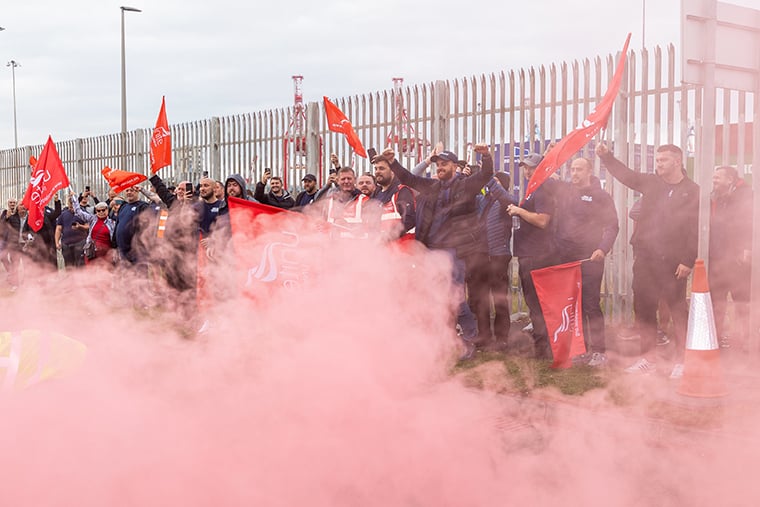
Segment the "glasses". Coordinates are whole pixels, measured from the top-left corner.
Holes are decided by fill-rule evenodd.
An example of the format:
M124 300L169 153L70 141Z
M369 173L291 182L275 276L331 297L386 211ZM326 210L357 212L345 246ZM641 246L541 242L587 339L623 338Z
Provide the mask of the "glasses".
M106 212L108 211L107 208L100 208L95 210L97 211L95 212Z

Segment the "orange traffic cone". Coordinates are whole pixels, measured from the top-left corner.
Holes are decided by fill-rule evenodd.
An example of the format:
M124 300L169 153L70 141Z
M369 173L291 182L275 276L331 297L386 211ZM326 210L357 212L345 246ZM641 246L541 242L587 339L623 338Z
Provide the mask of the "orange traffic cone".
M706 398L718 397L727 395L727 391L723 377L720 361L719 348L711 299L705 266L703 260L699 259L695 263L692 284L692 290L687 334L683 376L677 392L682 395Z

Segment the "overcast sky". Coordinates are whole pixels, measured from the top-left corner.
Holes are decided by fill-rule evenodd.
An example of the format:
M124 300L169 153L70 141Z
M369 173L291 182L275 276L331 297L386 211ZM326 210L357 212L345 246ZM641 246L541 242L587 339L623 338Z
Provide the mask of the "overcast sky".
M292 105L293 97L292 74L304 75L304 101L318 101L324 95L334 98L392 88L391 77L402 76L407 85L614 53L620 49L628 32L633 32L631 48L642 46L642 0L534 0L522 1L386 0L381 2L324 0L252 1L234 0L4 0L0 15L0 54L3 63L13 59L22 65L16 69L16 93L19 145L42 144L50 133L55 141L120 132L120 4L143 9L142 13L126 12L128 129L153 126L164 94L170 124ZM646 46L679 44L680 0L648 0L646 20ZM13 147L13 110L11 68L3 67L0 76L0 149ZM760 9L760 0L739 0L732 2Z

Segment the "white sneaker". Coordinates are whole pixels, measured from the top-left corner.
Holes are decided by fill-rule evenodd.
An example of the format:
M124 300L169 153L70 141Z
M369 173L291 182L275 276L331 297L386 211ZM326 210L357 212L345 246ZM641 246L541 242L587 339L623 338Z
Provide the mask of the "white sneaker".
M209 319L205 319L202 324L197 331L198 334L202 334L208 332L211 326Z
M603 353L594 352L591 357L586 366L593 367L597 367L604 366L607 361L606 355Z
M680 379L683 375L684 369L684 365L681 363L676 363L673 368L669 378L672 379Z
M650 362L645 358L641 358L632 365L628 367L623 370L627 373L636 373L647 374L656 371L656 364Z

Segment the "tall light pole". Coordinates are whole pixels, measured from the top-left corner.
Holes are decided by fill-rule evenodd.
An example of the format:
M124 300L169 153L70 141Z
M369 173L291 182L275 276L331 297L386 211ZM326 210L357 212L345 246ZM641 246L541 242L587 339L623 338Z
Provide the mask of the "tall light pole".
M12 79L13 101L13 111L14 133L14 145L17 150L18 146L17 123L16 95L15 74L15 68L20 67L20 64L14 60L10 60L7 64L8 67L11 67L12 71Z
M125 44L125 12L143 12L139 9L126 6L120 6L121 14L121 146L122 170L127 170L126 158L126 144L127 122L126 89L126 67Z

